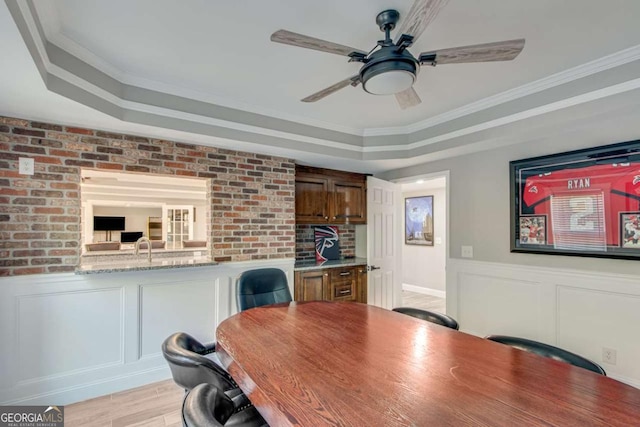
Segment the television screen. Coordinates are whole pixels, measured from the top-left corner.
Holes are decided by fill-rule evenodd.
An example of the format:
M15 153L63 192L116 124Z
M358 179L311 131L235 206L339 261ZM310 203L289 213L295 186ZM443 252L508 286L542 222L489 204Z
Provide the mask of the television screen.
M120 239L121 243L130 243L135 242L141 237L143 237L143 232L121 232L121 236Z
M125 230L125 217L96 216L94 216L94 231L112 231L116 230L118 231Z

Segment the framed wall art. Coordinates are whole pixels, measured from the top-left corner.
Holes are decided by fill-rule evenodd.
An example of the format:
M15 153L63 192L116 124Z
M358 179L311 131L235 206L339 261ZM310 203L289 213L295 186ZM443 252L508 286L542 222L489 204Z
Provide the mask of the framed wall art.
M640 140L510 162L511 214L511 251L535 253L633 259L640 259Z
M418 197L413 197L405 198L405 244L411 245L434 246L434 239L433 196L422 196Z

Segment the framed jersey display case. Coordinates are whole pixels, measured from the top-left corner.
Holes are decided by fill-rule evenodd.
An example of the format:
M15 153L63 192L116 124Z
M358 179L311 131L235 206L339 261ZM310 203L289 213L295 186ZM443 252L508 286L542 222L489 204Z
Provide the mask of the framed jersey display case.
M640 259L640 140L637 140L594 148L510 162L511 200L511 251L537 253L633 259Z

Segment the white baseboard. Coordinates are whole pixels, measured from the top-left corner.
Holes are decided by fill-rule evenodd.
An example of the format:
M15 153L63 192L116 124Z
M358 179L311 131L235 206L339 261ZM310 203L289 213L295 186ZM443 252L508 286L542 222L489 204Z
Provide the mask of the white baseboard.
M29 396L29 397L3 402L3 405L42 405L42 402L61 402L60 404L65 405L111 394L165 380L172 378L170 371L167 366L150 369L142 372L136 372L129 375L124 375L92 383L85 384L75 387L71 387Z
M445 291L413 285L402 283L402 289L408 291L422 294L429 295L441 298L446 298L446 293Z

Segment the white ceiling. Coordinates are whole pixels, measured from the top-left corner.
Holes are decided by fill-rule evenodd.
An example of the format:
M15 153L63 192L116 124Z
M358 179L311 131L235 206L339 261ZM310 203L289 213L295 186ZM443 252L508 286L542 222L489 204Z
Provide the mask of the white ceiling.
M358 66L344 57L270 42L269 35L281 28L369 51L382 35L375 23L376 13L394 7L404 16L413 0L322 0L242 1L164 0L108 1L62 0L37 2L8 0L0 8L0 29L5 59L0 69L0 114L69 123L288 156L306 163L371 172L394 168L432 159L434 151L446 152L432 144L461 136L459 131L499 121L506 113L498 111L505 101L519 102L522 113L545 107L552 112L569 106L555 105L564 98L583 96L627 82L628 88L613 90L610 95L636 89L623 67L638 61L640 0L451 0L411 49L414 54L434 49L525 37L525 50L512 62L424 66L414 87L424 102L408 110L399 109L393 96L373 96L350 86L315 103L303 103L298 100L358 72ZM169 106L170 98L147 103L121 95L113 82L183 97ZM108 100L122 110L102 108L96 98ZM182 121L154 120L140 116L141 112ZM91 92L94 99L72 91L68 85ZM260 115L233 118L235 109ZM195 112L185 100L204 101ZM603 78L591 81L582 77L603 73ZM554 96L543 91L558 86ZM270 117L285 120L269 124ZM234 110L214 110L218 105ZM295 122L309 127L296 128ZM41 41L35 34L39 26ZM210 127L195 128L194 123Z

